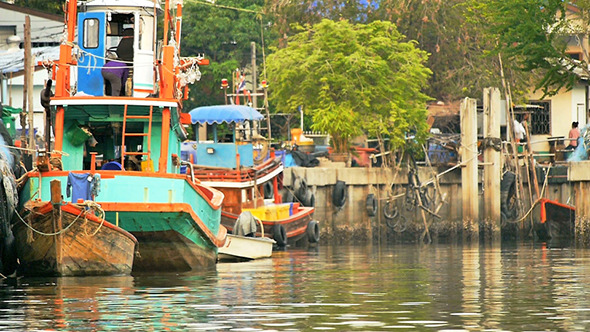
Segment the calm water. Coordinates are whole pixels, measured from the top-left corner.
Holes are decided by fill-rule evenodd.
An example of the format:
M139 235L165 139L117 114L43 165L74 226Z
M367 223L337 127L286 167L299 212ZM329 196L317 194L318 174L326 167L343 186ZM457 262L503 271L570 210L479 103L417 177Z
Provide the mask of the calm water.
M20 279L16 282L4 282L0 287L0 330L67 330L71 331L124 330L149 331L176 330L286 331L303 330L373 331L394 330L437 331L461 330L478 331L590 331L590 249L551 249L533 244L516 246L491 248L450 245L417 246L411 245L379 247L323 246L312 250L296 249L274 253L272 259L242 263L220 263L215 270L201 273L148 275L108 278L76 278Z

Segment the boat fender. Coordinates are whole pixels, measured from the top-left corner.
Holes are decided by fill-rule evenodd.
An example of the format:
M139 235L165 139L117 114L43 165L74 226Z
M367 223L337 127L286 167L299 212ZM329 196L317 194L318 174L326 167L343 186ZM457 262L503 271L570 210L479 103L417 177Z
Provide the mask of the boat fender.
M303 201L303 205L307 207L315 207L315 195L309 190L308 190L305 195Z
M367 195L366 202L366 207L368 215L368 216L372 217L376 215L378 206L378 202L374 194L371 193Z
M300 201L304 201L305 195L307 191L307 185L305 179L298 177L295 180L293 188L295 197L297 197Z
M336 183L333 190L333 195L332 199L334 206L338 207L342 207L346 203L347 195L347 187L345 182L340 180L336 182Z
M306 231L308 242L312 244L314 243L318 243L320 238L320 233L319 224L316 220L312 220L308 223Z
M280 224L275 224L272 229L272 232L273 238L276 242L279 247L286 247L287 245L287 236L285 228Z
M272 181L268 181L264 183L264 188L263 186L264 192L264 198L266 199L270 199L274 197L273 189L273 185Z

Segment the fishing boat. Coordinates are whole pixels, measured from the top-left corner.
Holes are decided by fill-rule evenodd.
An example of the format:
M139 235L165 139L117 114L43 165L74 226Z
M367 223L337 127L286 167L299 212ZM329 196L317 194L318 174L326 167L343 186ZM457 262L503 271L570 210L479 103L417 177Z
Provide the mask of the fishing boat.
M253 216L251 212L245 210L238 218L235 225L233 234L228 234L227 239L223 247L219 248L219 261L234 260L251 260L271 257L273 248L276 243L273 239L268 238L264 236L264 227L260 219ZM256 237L258 225L261 233L260 237Z
M263 160L267 153L263 149L256 154L254 146L264 139L255 133L253 121L259 121L264 118L258 111L251 107L243 105L218 105L198 107L188 112L195 136L194 140L185 144L183 159L191 164L187 173L191 173L204 184L219 190L225 195L221 216L222 225L230 231L234 230L234 225L242 212L249 211L262 221L265 236L274 239L278 247L285 247L289 243L294 244L301 239L314 244L319 241L319 223L313 219L315 208L311 206L304 206L299 202L284 202L279 192L284 187L282 181L284 167L280 158L274 157L274 152L270 151L270 158ZM259 159L260 163L256 164L254 159ZM261 236L262 232L258 231L256 236Z
M573 239L575 235L575 207L545 198L539 199L540 207L540 224L536 228L538 237L543 240L550 239L563 239L561 240Z
M51 201L50 182L59 179L62 193L72 186L71 203L92 201L103 211L105 220L133 235L138 241L138 254L134 259L132 271L190 271L215 266L218 250L225 242L226 230L220 223L223 193L206 186L193 176L179 173L181 145L187 134L180 122L180 112L187 85L200 78L199 66L207 64L207 60L200 57L187 58L179 56L182 2L165 1L163 11L159 1L137 0L100 0L80 2L68 0L66 11L67 26L58 61L52 64L52 74L56 80L55 95L50 98L49 105L55 115L47 132L54 130L54 147L43 157L38 157L35 170L30 172L21 192L20 206L23 210L28 204ZM125 72L120 82L114 82L101 73L111 60L119 62L116 68ZM163 14L163 34L157 31L158 17ZM92 193L88 193L87 184L94 181ZM31 222L31 227L38 230L42 226ZM56 228L53 233L62 232Z
M16 237L17 253L21 261L18 273L28 276L48 276L127 275L131 273L137 242L134 236L120 228L115 226L94 213L92 209L87 209L88 204L75 204L61 201L59 195L56 202L48 201L28 201L25 207L26 214L22 223L16 223L14 228ZM54 180L51 185L60 189L59 180Z

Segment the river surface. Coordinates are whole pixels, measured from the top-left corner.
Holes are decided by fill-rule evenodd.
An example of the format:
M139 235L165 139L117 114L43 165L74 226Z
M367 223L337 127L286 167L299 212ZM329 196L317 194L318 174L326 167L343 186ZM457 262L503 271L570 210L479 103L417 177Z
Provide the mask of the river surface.
M438 245L344 246L321 246L311 249L293 249L274 252L271 259L240 263L219 263L214 270L184 274L151 274L128 277L42 278L5 281L0 285L0 330L13 331L61 330L72 331L162 331L166 330L257 331L305 331L320 330L353 331L586 331L590 330L590 250L574 248L549 248L542 244L480 246Z

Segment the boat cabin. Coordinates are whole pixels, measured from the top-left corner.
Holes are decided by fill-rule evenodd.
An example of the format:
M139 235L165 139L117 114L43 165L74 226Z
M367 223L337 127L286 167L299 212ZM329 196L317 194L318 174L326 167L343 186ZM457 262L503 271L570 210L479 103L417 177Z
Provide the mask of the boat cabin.
M157 16L162 12L159 0L94 0L78 4L74 1L68 3L68 17L76 17L75 25L68 19L67 42L61 45L60 60L57 66L55 95L49 104L56 107L56 114L52 124L55 129L55 150L63 151L62 168L69 170L88 170L91 166L99 168L106 166L108 170L130 170L175 173L179 172L180 143L188 137L180 121L180 109L186 86L201 76L197 66L209 62L200 58L182 58L178 55L180 10L176 10L176 18L164 11L164 40L157 40ZM102 73L105 67L126 71L126 79L120 81L120 94L113 93L117 87ZM90 162L94 152L97 158L97 163ZM109 67L111 61L117 61L117 66Z
M129 74L121 89L126 96L143 97L155 93L154 65L155 57L156 23L155 19L157 12L161 10L157 1L139 0L120 1L114 0L96 0L79 5L78 11L77 43L80 50L78 62L76 95L104 96L109 84L103 79L101 71L106 63L114 60L128 67Z
M262 115L253 108L242 105L221 105L213 106L198 107L189 112L195 135L193 142L183 144L183 159L189 161L189 155L193 158L192 162L200 166L223 167L235 169L239 167L250 167L254 166L255 151L253 141L258 135L255 130L255 122L263 119Z

